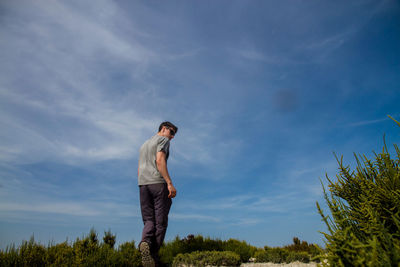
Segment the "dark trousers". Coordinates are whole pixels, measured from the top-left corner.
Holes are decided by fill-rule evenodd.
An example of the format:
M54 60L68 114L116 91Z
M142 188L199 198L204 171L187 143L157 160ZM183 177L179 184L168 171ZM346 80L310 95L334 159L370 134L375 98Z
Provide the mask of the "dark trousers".
M161 246L164 240L168 224L168 215L172 204L172 200L168 196L169 192L166 183L161 183L159 184L143 185L139 186L140 194L141 211L143 220L144 226L142 234L142 242L144 241L150 244L151 249L153 253L157 253Z

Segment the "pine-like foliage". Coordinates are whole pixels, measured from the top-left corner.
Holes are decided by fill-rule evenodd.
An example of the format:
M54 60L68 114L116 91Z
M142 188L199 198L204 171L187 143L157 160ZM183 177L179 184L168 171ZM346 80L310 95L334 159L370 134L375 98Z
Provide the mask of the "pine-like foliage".
M370 160L363 156L355 156L357 164L356 171L351 171L349 166L343 166L343 157L339 160L336 156L339 166L339 173L336 177L338 181L333 181L327 177L329 189L329 195L324 188L324 196L332 216L325 216L317 201L317 208L328 228L329 233L323 233L326 239L327 252L326 257L330 266L400 266L400 151L397 145L393 145L396 152L396 159L392 159L385 144L381 153L375 154L375 160Z
M102 266L137 267L142 266L140 253L136 247L134 241L121 244L118 249L114 248L116 236L112 234L110 230L106 232L102 242L99 241L98 236L95 230L91 229L89 235L76 239L75 243L69 244L67 241L63 243L57 244L50 243L48 247L35 242L33 236L29 242L25 241L17 249L14 245L7 247L5 251L0 250L0 267L29 266L47 267L91 266Z

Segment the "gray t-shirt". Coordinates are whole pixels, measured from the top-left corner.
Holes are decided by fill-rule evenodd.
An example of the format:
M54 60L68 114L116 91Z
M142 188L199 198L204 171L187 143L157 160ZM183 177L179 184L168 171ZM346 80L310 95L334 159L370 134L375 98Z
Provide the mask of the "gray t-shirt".
M166 159L168 159L170 142L169 139L163 136L155 135L144 143L140 148L139 163L138 184L141 185L155 184L162 183L166 183L159 171L158 172L156 161L156 153L162 151L166 154Z

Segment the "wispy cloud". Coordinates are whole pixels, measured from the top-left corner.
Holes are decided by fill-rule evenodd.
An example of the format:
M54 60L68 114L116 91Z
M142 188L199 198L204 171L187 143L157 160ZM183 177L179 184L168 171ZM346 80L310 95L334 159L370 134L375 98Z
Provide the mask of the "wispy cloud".
M126 66L128 71L123 71L128 78L137 80L137 74L145 71L146 65L157 58L152 51L136 42L126 40L123 36L117 35L113 25L100 24L71 3L59 2L51 4L39 1L29 4L33 14L40 14L42 16L28 15L24 22L11 26L11 14L3 22L4 30L2 36L10 41L2 43L2 57L7 64L2 64L3 73L0 77L0 89L3 111L0 121L6 130L2 132L1 156L6 160L28 162L53 158L78 162L82 160L100 160L130 157L148 132L154 128L154 121L160 122L160 118L151 115L146 117L139 115L135 106L126 107L147 94L146 90L135 90L135 95L131 94L124 98L116 98L105 83L111 77L103 65ZM24 12L15 4L9 3L7 7L15 12ZM8 66L20 65L24 71L24 77L18 72ZM118 9L111 3L104 3L107 10ZM19 57L20 53L26 53L26 57ZM157 96L152 97L157 102ZM69 45L65 46L67 39Z
M237 218L237 219L230 222L227 223L234 226L248 226L255 225L259 224L263 222L263 220L255 218Z
M15 216L17 213L22 220L25 214L25 219L28 219L30 215L26 214L27 213L52 214L73 216L77 218L80 217L105 217L112 216L120 218L123 217L138 217L141 215L137 212L129 212L134 207L110 202L100 203L98 202L88 203L66 201L62 202L56 203L47 202L39 203L41 202L19 203L10 203L2 202L0 205L0 214L10 213L12 212Z
M10 22L5 24L4 38L10 41L1 45L6 64L2 65L3 72L0 78L0 93L4 106L0 120L6 130L2 132L1 157L10 162L34 162L53 159L76 164L92 161L129 158L136 154L141 143L155 132L156 126L164 119L160 113L151 112L154 107L167 106L170 99L162 94L163 89L153 81L150 68L172 60L178 60L196 55L201 49L194 49L166 54L143 44L149 36L140 34L129 36L123 34L126 29L137 28L130 19L120 17L122 13L118 6L105 1L99 13L87 14L91 10L81 9L77 3L59 2L49 5L45 2L38 1L29 4L33 14L41 14L41 16L27 14L27 19L13 27ZM221 143L219 148L212 149L205 136L205 131L197 130L203 127L212 130L213 120L211 116L196 119L196 128L182 137L185 142L185 147L191 150L179 149L180 157L189 161L195 160L208 164L213 161L213 151L221 151L225 145ZM20 73L6 66L22 65L24 72L24 78L20 77ZM8 9L18 13L24 13L17 4L7 4ZM115 25L115 21L123 21L131 25L123 25L122 31ZM118 78L124 79L125 85L115 88L114 82L118 83ZM21 58L18 51L26 53L27 57Z
M349 127L353 127L364 126L374 124L380 123L391 119L387 117L386 118L371 120L361 121L350 123L345 126Z
M393 68L398 57L395 47L398 41L391 11L397 12L398 4L391 1L354 1L350 3L331 3L315 1L287 1L255 3L239 1L214 5L192 4L173 5L142 2L100 0L94 5L89 1L16 1L1 1L0 82L0 216L2 222L19 222L30 231L29 221L38 225L49 220L58 225L68 226L71 221L89 224L110 219L112 224L122 221L135 221L139 237L141 224L136 176L137 155L140 145L155 132L161 120L169 120L180 126L178 134L172 142L168 165L179 192L170 216L177 227L203 229L206 234L214 234L217 228L232 234L242 226L260 240L276 228L276 237L288 229L255 226L274 224L284 217L288 227L292 218L298 218L304 226L311 216L297 216L315 213L315 201L321 198L322 190L319 179L337 172L337 164L331 153L332 149L352 150L362 143L369 147L365 134L377 130L379 124L387 120L377 106L395 110L397 101L396 80ZM373 53L373 59L386 64L379 71L379 79L371 76L366 87L360 86L352 71L374 73L377 67L374 61L364 60L364 54ZM390 97L375 86L383 77L390 92ZM369 127L362 131L353 138L356 127ZM368 107L370 119L358 111ZM315 231L315 222L308 224L308 233ZM350 65L346 62L349 54L355 55ZM394 35L379 35L382 29ZM374 37L373 45L363 40ZM292 231L306 231L294 225Z

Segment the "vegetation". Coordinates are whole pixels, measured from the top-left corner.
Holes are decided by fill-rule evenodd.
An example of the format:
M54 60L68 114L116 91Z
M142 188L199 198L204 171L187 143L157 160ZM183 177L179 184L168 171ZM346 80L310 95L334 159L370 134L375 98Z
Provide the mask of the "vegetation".
M127 242L120 245L118 249L114 249L115 241L115 235L112 235L110 231L106 232L103 238L103 242L99 242L97 233L92 229L88 235L79 240L79 238L71 245L66 242L57 245L51 244L46 246L36 243L32 237L29 242L24 241L20 247L10 246L4 251L0 251L0 266L80 266L141 266L141 261L140 254L136 247L134 242Z
M195 251L195 252L184 254L179 254L175 257L173 262L173 266L183 266L181 265L198 267L205 266L239 266L241 262L239 255L233 252L229 251Z
M230 239L226 241L218 240L219 239L214 240L210 238L204 238L200 235L195 236L190 234L188 237L181 240L178 236L172 241L165 244L160 250L160 257L163 263L172 263L175 257L179 254L186 254L197 251L230 251L236 253L240 258L241 262L247 262L249 258L253 256L257 248L248 244L244 241L239 241L234 239Z
M323 233L326 239L326 249L323 250L316 245L301 241L295 237L292 244L282 247L271 247L265 246L263 250L252 246L243 241L232 239L226 241L190 235L182 240L178 237L162 246L160 252L161 261L168 265L204 266L209 265L228 266L236 266L253 258L258 262L270 262L279 263L297 261L306 262L317 259L323 259L322 265L335 266L400 266L400 150L395 144L396 158L392 159L385 144L381 153L375 154L373 161L364 156L355 156L357 166L355 171L351 171L350 167L343 164L343 158L336 158L339 166L339 173L335 182L328 177L329 195L323 185L324 194L331 216L326 216L317 201L317 208L328 229L328 233ZM0 253L0 266L141 266L140 253L136 247L134 241L124 243L115 249L116 237L109 231L105 232L102 241L99 241L97 233L92 229L89 234L71 244L67 242L45 246L35 242L34 238L24 242L17 248L13 244Z
M325 233L327 253L326 258L330 266L400 266L400 151L397 145L393 145L398 158L392 159L385 144L381 153L375 155L374 161L362 156L355 155L357 166L355 171L351 171L349 166L343 165L343 158L337 159L340 171L337 176L337 181L333 181L327 177L329 189L329 195L324 188L325 199L329 208L331 216L325 216L321 208L317 202L318 210L327 226L329 232Z
M307 244L309 243L305 241L301 241L299 238L295 237L293 239L293 244L285 246L284 245L284 249L288 250L290 252L304 252L308 254L313 257L314 257L320 254L321 252L321 248L318 246L314 244Z
M98 235L93 228L89 234L82 238L78 238L71 244L67 242L45 246L36 242L32 237L30 241L25 241L17 248L13 245L0 252L0 266L123 266L142 266L140 254L134 241L124 243L115 248L116 236L109 231L105 232L102 241L99 240ZM280 248L272 248L266 247L262 249L252 246L243 241L232 239L224 241L217 239L205 238L200 235L190 235L182 240L178 236L173 240L164 244L160 251L161 261L169 266L187 265L200 266L212 265L217 266L237 266L244 262L248 262L250 258L256 258L258 262L285 262L298 261L307 262L321 249L304 241L300 242L298 238L293 238L294 244Z
M313 244L309 244L305 241L300 241L297 237L293 237L293 244L282 247L271 247L265 246L264 249L260 249L255 252L254 256L257 262L289 263L294 261L298 261L306 263L310 262L310 260L318 260L320 255L324 251L318 246Z

